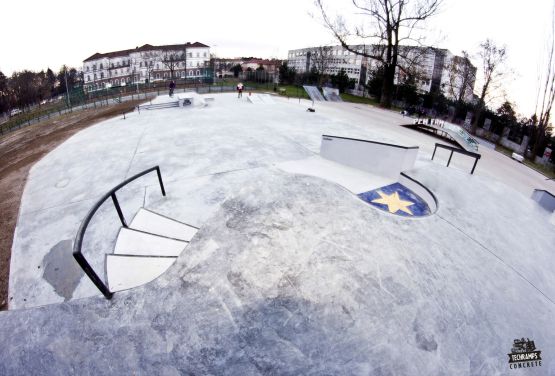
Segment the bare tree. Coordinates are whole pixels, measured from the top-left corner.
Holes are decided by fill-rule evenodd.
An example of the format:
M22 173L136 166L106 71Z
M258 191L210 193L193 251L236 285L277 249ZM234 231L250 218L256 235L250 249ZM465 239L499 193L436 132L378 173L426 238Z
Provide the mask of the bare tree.
M150 83L153 72L155 69L155 64L157 60L157 54L155 54L149 51L144 51L146 52L141 52L141 59L144 64L145 69L148 83Z
M161 61L164 66L170 71L170 79L173 79L175 77L174 73L181 63L185 63L185 67L187 58L186 56L186 52L182 51L167 50L162 52L161 57Z
M333 54L333 46L320 46L311 51L310 60L312 64L311 64L316 70L320 76L319 81L320 85L324 75L326 74L329 68L332 64Z
M498 47L491 39L487 39L480 44L480 48L478 55L482 63L483 82L480 96L478 100L475 117L471 129L471 133L475 134L481 115L485 108L487 101L491 101L493 98L491 94L497 92L501 85L501 80L507 75L507 70L504 65L507 58L506 46Z
M544 71L540 73L538 81L538 92L534 117L537 119L536 134L536 140L533 149L533 159L537 154L540 147L543 143L547 134L550 130L550 124L551 114L555 98L555 11L555 3L554 1L552 15L551 28L546 47L547 55L545 61Z
M314 0L321 13L324 23L343 47L353 53L378 61L384 71L384 77L380 102L381 107L391 108L396 70L399 66L400 43L416 42L420 43L423 38L412 34L425 21L437 12L443 0L352 0L354 7L364 16L369 28L368 32L363 24L352 28L348 26L345 20L340 15L333 21L326 10L322 0ZM349 44L350 38L363 39L364 43L372 45L371 49L358 48Z
M446 90L449 97L458 103L466 102L468 97L473 94L473 89L476 76L476 69L470 61L468 52L463 51L461 56L454 56L447 64L446 69L448 73L448 80L446 83Z

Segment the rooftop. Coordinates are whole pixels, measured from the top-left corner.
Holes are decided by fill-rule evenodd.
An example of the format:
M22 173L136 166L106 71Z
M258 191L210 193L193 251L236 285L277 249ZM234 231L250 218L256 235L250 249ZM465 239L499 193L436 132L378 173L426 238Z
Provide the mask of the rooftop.
M192 42L188 42L184 44L167 45L155 46L149 44L145 44L141 47L137 47L134 49L129 49L104 53L96 53L84 60L86 62L96 60L103 58L112 58L124 56L127 56L131 53L136 52L140 52L156 50L185 50L185 48L210 47L202 43L198 42L190 43Z

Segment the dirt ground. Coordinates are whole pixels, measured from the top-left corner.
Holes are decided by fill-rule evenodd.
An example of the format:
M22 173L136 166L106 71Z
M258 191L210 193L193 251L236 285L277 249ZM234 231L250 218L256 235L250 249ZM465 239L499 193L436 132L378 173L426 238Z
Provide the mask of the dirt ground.
M98 122L130 111L142 101L131 101L109 107L90 109L72 113L15 131L0 138L0 310L6 310L8 305L8 291L10 260L13 237L18 215L21 198L29 171L33 164L69 137L81 130Z

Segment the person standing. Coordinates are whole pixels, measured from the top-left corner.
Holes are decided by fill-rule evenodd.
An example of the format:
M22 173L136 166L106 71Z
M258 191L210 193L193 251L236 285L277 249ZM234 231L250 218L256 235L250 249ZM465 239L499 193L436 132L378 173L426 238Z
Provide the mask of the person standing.
M173 97L174 90L176 85L174 81L172 79L169 85L169 96L172 97Z
M242 83L240 83L237 85L238 97L238 98L242 98L242 94L244 87Z

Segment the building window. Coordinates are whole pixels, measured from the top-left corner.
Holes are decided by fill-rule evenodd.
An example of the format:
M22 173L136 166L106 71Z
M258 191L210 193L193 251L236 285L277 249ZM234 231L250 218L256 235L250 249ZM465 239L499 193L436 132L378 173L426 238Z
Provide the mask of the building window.
M93 65L93 70L96 70L96 64Z
M97 75L95 73L94 75L94 80L98 79L97 78Z
M102 71L100 74L100 78L103 79L104 78L104 74Z
M103 65L104 64L100 63L100 69L103 69Z
M189 71L188 74L189 76L193 76L193 71Z
M90 79L90 75L87 75L87 81L88 81L92 80Z
M200 76L200 70L197 70L196 73L197 76Z

